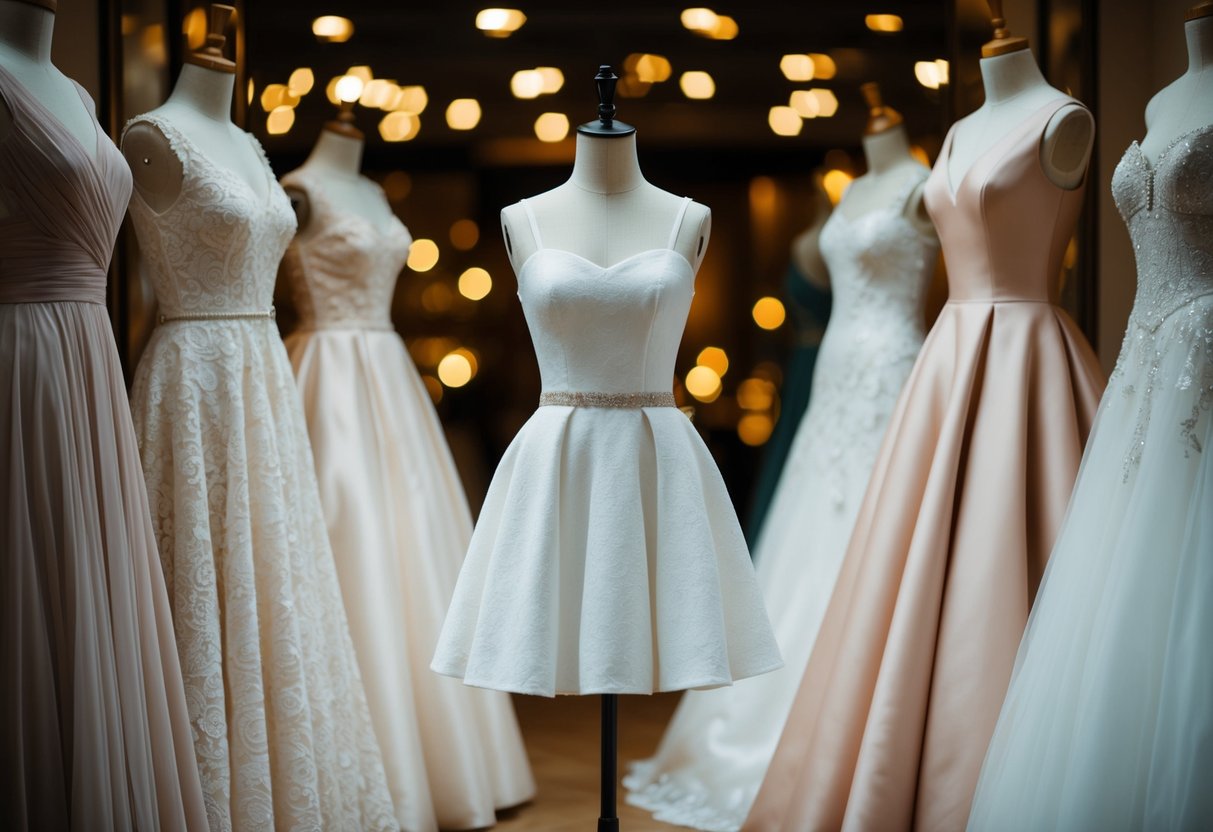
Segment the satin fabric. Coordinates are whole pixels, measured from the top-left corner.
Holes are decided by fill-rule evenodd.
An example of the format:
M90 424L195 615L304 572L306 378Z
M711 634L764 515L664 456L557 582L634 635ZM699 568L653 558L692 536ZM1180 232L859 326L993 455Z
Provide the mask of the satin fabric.
M10 216L0 222L0 386L6 401L0 408L0 746L0 826L6 829L203 830L207 825L165 585L161 574L125 387L104 302L106 270L131 191L130 174L120 153L96 125L94 146L86 148L1 66L0 96L13 121L0 143L0 196ZM92 114L93 104L80 89L82 103Z
M519 804L534 796L535 786L509 696L493 691L475 690L429 671L429 664L473 527L466 499L431 399L388 316L392 290L408 256L410 234L395 217L384 229L361 217L336 211L319 179L303 169L284 176L283 185L306 193L310 210L309 233L291 243L283 268L302 316L301 328L285 339L303 399L325 518L368 701L399 822L404 830L471 829L494 825L495 809Z
M826 617L771 767L744 828L750 830L952 830L964 827L984 752L993 729L1038 582L1062 519L1102 388L1096 357L1069 317L1053 303L1063 252L1075 225L1083 190L1064 191L1051 183L1039 165L1040 137L1049 118L1070 99L1061 99L1041 109L980 156L953 192L946 173L954 126L925 189L926 204L939 232L949 273L949 300L929 334L892 418Z

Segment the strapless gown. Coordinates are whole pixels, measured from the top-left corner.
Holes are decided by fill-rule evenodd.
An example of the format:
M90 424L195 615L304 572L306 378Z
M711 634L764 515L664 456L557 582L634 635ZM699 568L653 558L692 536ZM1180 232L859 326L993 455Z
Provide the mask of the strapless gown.
M1021 644L1015 672L983 767L969 823L972 830L1209 830L1213 822L1213 550L1213 126L1183 135L1153 161L1134 142L1112 176L1112 192L1131 235L1138 268L1137 294L1118 361L1105 393L1067 516Z
M644 693L721 685L776 669L781 663L736 515L713 458L670 394L677 350L693 295L694 268L672 248L688 201L684 200L666 248L643 251L605 268L567 251L544 247L528 203L524 203L538 248L519 269L519 293L539 362L544 392L539 407L505 452L488 491L431 666L472 685L532 694Z
M683 699L653 759L637 764L624 782L629 789L628 802L652 811L657 819L719 832L739 829L754 800L782 730L824 614L887 423L924 340L923 300L938 257L938 242L919 231L905 216L906 201L928 171L912 171L887 207L850 220L845 198L821 230L820 247L832 277L833 309L817 361L812 397L774 497L771 513L754 552L757 576L786 666L779 670L725 689L688 693Z
M471 533L470 512L436 412L389 314L394 287L408 256L410 233L394 215L383 227L355 214L339 212L328 198L323 180L303 168L283 177L283 185L306 193L310 212L309 229L289 246L282 266L302 321L286 341L303 399L324 512L358 660L397 815L404 830L478 829L494 825L496 808L518 805L533 796L535 787L509 697L504 693L471 689L431 672L428 667Z
M948 268L949 299L932 328L889 424L822 627L780 742L745 828L754 831L963 829L986 747L995 724L1033 597L1066 508L1102 388L1096 357L1071 319L1054 303L1062 258L1080 209L1083 189L1061 190L1043 173L1038 154L1043 128L1068 98L1044 106L980 155L953 191L947 172L954 127L925 187L926 204L938 230Z
M174 203L157 213L136 194L130 208L142 258L156 292L160 318L137 368L132 397L136 428L169 595L211 829L396 829L397 824L358 669L324 521L300 398L283 344L270 311L277 266L295 230L294 213L262 153L262 181L253 185L206 157L172 121L152 113L135 119L161 131L182 165L182 187Z
M130 172L119 152L94 121L94 140L86 147L6 69L0 67L0 104L11 115L11 126L0 138L0 196L8 215L0 220L0 506L0 815L2 829L205 830L206 820L166 588L160 566L123 377L105 305L107 269L131 192ZM95 107L83 89L77 89L91 119Z

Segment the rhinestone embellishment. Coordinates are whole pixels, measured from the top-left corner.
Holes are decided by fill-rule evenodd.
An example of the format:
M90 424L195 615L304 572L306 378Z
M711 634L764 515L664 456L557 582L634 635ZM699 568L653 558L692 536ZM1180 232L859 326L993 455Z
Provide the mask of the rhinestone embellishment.
M616 393L557 391L541 393L538 406L557 406L630 409L650 407L676 407L673 393L651 392Z

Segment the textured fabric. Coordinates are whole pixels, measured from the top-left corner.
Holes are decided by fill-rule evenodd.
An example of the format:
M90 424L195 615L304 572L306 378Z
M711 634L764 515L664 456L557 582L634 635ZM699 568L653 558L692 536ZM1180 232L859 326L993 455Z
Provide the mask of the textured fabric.
M211 829L387 829L396 827L381 756L372 730L324 522L300 399L283 344L271 318L180 320L157 326L138 366L132 397L136 427L170 599ZM136 195L130 210L161 311L170 316L264 311L270 307L277 265L295 229L294 213L266 163L259 190L207 158L167 119L141 115L164 134L183 165L183 185L175 203L158 215Z
M399 823L404 830L487 828L495 822L495 808L520 804L534 795L534 783L508 695L472 689L427 668L472 530L466 499L430 398L397 333L382 329L396 281L406 262L411 236L396 217L383 229L358 215L335 212L320 179L302 169L285 176L282 184L306 192L310 211L308 236L294 240L283 263L303 316L300 329L286 340L303 398L325 516L358 660Z
M762 463L757 476L746 526L747 539L752 543L758 540L783 470L790 454L794 438L809 404L814 368L820 344L830 312L831 293L829 288L816 285L806 276L801 274L794 263L790 263L784 283L786 302L795 335L795 342L782 370L783 378L779 393L779 411L774 430L764 447Z
M1001 704L1034 593L1065 510L1102 387L1095 356L1071 320L1051 301L1081 202L1081 188L1066 192L1049 181L1039 163L1040 138L1049 118L1070 99L1060 99L1041 109L979 156L953 192L946 173L954 126L926 186L925 197L949 267L949 299L929 334L891 420L825 618L778 748L745 828L755 830L950 830L964 827L984 753Z
M490 486L436 651L432 668L473 685L532 694L636 693L718 686L775 669L781 662L754 577L748 551L721 476L697 432L677 409L665 407L630 409L540 406L507 449ZM535 346L544 390L611 393L663 392L671 387L677 349L693 295L694 267L672 248L687 203L684 199L666 248L643 251L605 269L569 251L545 248L527 204L537 248L519 270L519 294Z
M0 141L0 196L10 216L0 222L0 443L0 763L0 827L5 829L202 830L206 821L167 596L158 558L123 379L104 302L106 271L131 192L130 172L120 154L96 124L94 145L86 148L1 65L0 97L13 122ZM92 113L92 101L80 89L82 104Z
M1134 142L1113 175L1113 191L1134 243L1139 287L1123 345L1088 446L1074 495L1020 649L1014 675L983 768L968 827L975 830L1201 830L1213 828L1213 659L1207 642L1213 630L1213 298L1213 127L1185 133L1151 164Z
M779 671L726 688L685 695L653 759L637 764L625 781L629 803L651 810L658 819L708 830L738 830L749 810L775 748L816 637L885 428L924 338L923 299L938 256L938 243L917 230L905 215L906 199L927 173L912 172L887 206L850 220L845 197L822 229L819 245L830 271L834 296L833 309L817 361L813 394L773 500L772 511L754 552L758 580L785 664Z

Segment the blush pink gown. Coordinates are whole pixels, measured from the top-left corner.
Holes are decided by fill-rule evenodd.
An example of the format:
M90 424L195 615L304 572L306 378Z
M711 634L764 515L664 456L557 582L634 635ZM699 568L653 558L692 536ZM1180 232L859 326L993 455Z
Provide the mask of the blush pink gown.
M938 229L949 272L949 300L929 335L890 423L825 620L770 769L744 828L750 830L963 830L983 757L999 713L1029 609L1067 505L1103 384L1094 354L1072 320L1054 303L1061 261L1081 207L1082 188L1066 192L1050 182L1039 164L1039 145L1045 124L1070 99L1058 99L1036 112L979 157L954 191L947 175L953 130L926 185L926 204Z
M0 66L0 104L11 117L11 127L0 138L0 197L8 214L0 224L0 578L0 829L203 830L207 824L172 624L124 382L105 305L107 268L131 192L130 171L99 125L87 148L15 78ZM92 114L93 104L80 89L82 104Z

